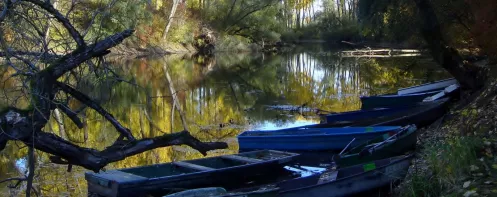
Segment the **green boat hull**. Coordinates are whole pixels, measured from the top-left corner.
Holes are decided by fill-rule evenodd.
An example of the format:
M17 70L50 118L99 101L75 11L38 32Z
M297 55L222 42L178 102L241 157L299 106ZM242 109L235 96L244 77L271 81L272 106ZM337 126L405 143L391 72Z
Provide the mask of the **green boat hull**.
M372 161L377 160L383 159L400 155L405 153L411 150L415 149L417 140L417 134L416 129L407 132L405 135L400 136L399 138L392 142L386 144L380 148L377 149L373 152L369 154L361 154L361 148L356 148L357 151L353 151L340 157L335 157L334 159L336 164L340 167L345 167L355 165Z

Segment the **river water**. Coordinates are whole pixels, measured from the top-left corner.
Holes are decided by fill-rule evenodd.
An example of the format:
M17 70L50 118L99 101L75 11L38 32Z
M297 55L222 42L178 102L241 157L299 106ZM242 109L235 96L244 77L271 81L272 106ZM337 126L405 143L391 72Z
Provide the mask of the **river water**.
M108 58L109 65L120 78L116 78L111 71L99 73L99 81L90 76L81 79L78 88L100 102L112 114L131 130L137 138L153 137L167 133L180 131L184 128L178 111L173 109L172 88L177 97L185 118L188 130L202 141L221 141L229 143L229 149L209 152L208 156L237 153L238 147L236 135L245 130L264 130L311 124L319 122L319 114L360 109L360 96L394 92L399 88L446 78L450 76L428 57L378 58L340 58L335 51L325 49L321 46L312 46L281 54L259 54L255 53L217 54L213 57L201 57L186 55L171 55L164 57L123 60L123 58ZM35 189L44 196L86 196L85 170L75 166L71 172L67 172L66 167L49 163L47 154L37 152ZM74 142L81 146L102 149L111 144L118 137L118 133L94 111L88 110L83 113L87 128L79 130L65 117L60 125L53 117L46 129ZM122 168L198 158L203 156L187 146L176 146L152 150L109 165L106 169ZM27 169L25 157L27 150L23 145L10 142L7 148L0 153L0 179L23 176ZM14 196L21 195L24 187L23 183L18 189L8 189L5 183L0 185L0 193ZM77 107L78 103L71 103L72 107Z

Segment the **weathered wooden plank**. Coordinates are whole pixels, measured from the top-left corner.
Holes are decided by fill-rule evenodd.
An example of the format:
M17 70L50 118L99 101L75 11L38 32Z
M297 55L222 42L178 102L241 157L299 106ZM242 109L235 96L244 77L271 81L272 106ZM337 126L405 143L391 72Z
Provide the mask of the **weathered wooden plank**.
M245 157L234 155L225 155L221 156L221 158L233 160L238 161L249 163L257 163L265 161L263 160L257 159Z
M202 171L209 171L216 170L216 169L208 167L195 164L179 161L178 162L174 162L173 164L179 166L191 169Z

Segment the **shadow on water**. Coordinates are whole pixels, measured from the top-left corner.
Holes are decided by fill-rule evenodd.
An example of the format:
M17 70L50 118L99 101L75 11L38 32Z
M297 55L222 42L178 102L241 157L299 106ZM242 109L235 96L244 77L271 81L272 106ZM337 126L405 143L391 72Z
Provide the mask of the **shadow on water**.
M112 114L134 133L137 138L150 137L183 130L180 116L173 108L170 87L173 83L175 92L186 118L186 123L191 133L203 141L226 141L230 148L226 150L211 151L208 156L238 153L236 135L245 130L268 130L285 127L298 126L319 122L318 113L337 112L360 109L359 96L385 93L394 91L398 88L420 84L429 81L447 78L448 74L441 70L429 58L419 57L373 59L347 58L338 57L335 51L323 50L320 45L281 54L255 54L249 53L233 54L223 53L207 58L200 56L172 55L156 59L138 59L126 60L109 58L110 65L120 77L116 78L110 73L99 73L101 77L97 80L94 76L89 75L79 83L78 88L100 102ZM45 196L57 196L67 194L74 196L86 196L86 182L84 178L84 169L75 167L71 173L66 172L66 166L58 166L48 163L48 154L37 152L37 175L35 179L35 187ZM82 146L102 149L109 145L118 137L118 133L94 111L88 110L83 113L83 119L87 127L81 131L67 119L63 118L64 124L60 124L52 118L46 130L53 132ZM203 156L187 146L161 148L146 152L109 165L106 169L121 168L198 158ZM27 150L18 148L16 144L10 143L0 156L0 179L19 176L24 173L15 164L26 155ZM3 183L0 187L2 193L19 192L7 189ZM167 83L166 74L170 75L172 83ZM78 103L71 103L72 107L76 107Z

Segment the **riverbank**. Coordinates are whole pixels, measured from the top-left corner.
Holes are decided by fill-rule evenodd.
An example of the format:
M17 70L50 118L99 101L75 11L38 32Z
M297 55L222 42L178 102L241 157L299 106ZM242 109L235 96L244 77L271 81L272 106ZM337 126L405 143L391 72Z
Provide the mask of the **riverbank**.
M453 105L450 112L426 129L421 130L418 140L417 156L412 165L408 176L396 192L396 196L404 196L408 197L423 196L497 196L497 141L497 115L497 80L493 79L488 81L486 86L481 90L466 98L462 99Z

